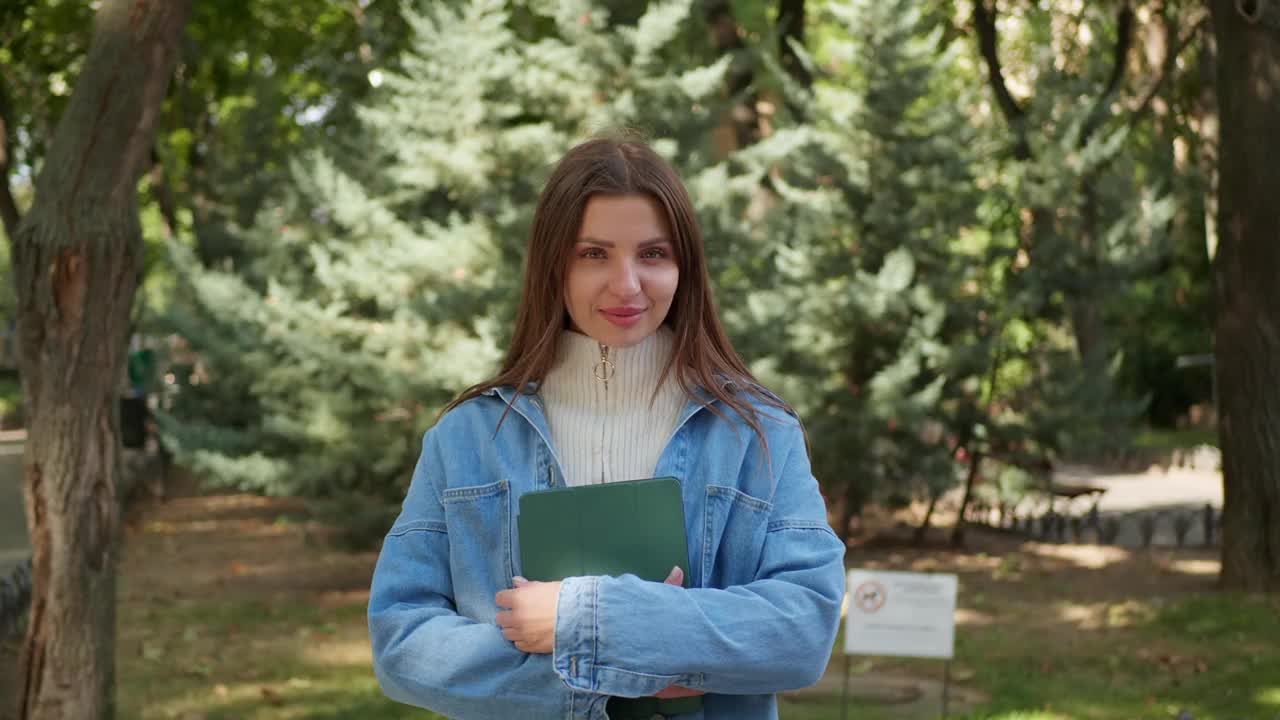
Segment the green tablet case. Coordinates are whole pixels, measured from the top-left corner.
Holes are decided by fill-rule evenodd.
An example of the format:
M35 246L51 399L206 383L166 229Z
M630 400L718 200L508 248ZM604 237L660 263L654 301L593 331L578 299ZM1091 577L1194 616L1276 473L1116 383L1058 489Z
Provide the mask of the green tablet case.
M521 495L517 519L522 577L534 581L553 581L574 576L633 574L645 580L662 582L676 565L683 569L686 587L689 581L688 554L681 486L675 478L666 477L544 490ZM701 697L674 700L636 699L647 701L646 709L657 703L657 711L669 714L693 712L701 707ZM611 716L613 707L630 702L620 697L611 703Z

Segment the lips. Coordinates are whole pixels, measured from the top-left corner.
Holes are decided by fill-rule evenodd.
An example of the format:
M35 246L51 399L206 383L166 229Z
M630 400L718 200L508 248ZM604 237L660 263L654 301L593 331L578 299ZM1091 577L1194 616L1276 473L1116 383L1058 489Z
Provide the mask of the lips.
M641 315L645 312L645 308L632 307L631 306L622 307L602 308L600 311L609 322L620 327L629 327L635 324L639 321Z
M630 317L644 312L645 308L641 307L626 306L622 307L602 308L601 311L607 315L612 315L622 317Z

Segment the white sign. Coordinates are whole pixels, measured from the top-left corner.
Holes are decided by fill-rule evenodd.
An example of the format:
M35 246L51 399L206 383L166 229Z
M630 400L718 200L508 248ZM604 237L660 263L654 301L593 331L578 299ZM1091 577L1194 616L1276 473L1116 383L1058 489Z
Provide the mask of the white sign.
M951 659L954 651L954 616L957 594L957 576L950 574L930 574L888 571L850 570L847 579L847 614L845 640L845 654L900 656Z

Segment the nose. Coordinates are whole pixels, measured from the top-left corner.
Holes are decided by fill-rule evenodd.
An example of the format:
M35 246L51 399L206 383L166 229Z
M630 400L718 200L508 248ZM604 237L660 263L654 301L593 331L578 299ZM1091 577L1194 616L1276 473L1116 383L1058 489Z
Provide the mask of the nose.
M613 294L621 298L632 297L640 292L640 281L637 269L632 261L624 258L619 261L611 273L609 285Z

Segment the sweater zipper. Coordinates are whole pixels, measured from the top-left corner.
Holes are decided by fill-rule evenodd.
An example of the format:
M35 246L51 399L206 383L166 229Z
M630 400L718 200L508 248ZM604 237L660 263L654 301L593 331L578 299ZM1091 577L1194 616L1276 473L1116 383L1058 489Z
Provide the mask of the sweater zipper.
M608 379L613 375L614 366L608 357L610 348L601 342L599 346L601 357L598 367L604 372L597 373L597 377L601 379L603 386L604 399L603 404L606 417L609 411ZM601 452L601 473L599 479L600 484L607 482L606 471L608 461L606 441L606 434L607 422L600 422L599 440Z

